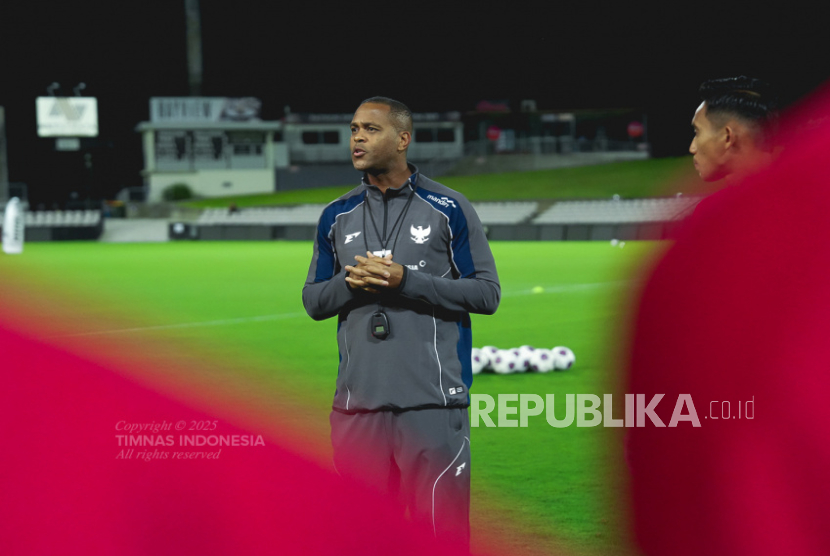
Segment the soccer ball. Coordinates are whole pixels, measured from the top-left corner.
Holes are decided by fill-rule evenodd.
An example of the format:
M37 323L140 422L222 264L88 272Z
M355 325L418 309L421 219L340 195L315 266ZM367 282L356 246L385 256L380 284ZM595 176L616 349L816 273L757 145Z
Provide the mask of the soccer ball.
M490 358L488 353L478 348L472 348L472 354L471 358L472 368L472 372L474 375L479 373L490 365Z
M545 349L535 349L530 359L530 369L542 373L546 373L554 370L555 363L551 350Z
M557 346L551 349L553 356L555 370L565 370L570 368L575 362L575 355L569 348L562 346Z
M535 347L528 345L524 345L518 348L513 348L512 350L517 357L518 363L518 372L530 370L530 360L532 355L535 351Z
M480 348L482 352L488 356L490 359L497 352L500 350L497 347L493 346L485 346L481 348Z
M496 354L490 359L490 365L493 371L499 374L508 374L517 372L518 362L516 355L510 350L498 350Z
M499 350L496 346L485 346L480 348L482 356L487 360L484 368L482 369L485 371L492 371L492 361L495 355Z

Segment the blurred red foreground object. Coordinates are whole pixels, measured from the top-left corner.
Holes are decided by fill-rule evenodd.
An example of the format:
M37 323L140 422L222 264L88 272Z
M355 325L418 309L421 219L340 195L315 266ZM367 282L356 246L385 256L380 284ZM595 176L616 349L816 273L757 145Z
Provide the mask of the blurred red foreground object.
M430 532L424 532L401 520L389 501L370 495L332 473L264 438L264 446L224 446L216 459L175 460L170 454L181 451L217 452L218 447L180 447L179 435L241 435L256 443L257 431L242 430L223 422L216 431L190 430L191 423L216 419L208 413L193 409L142 386L106 368L19 334L0 322L0 443L3 451L0 460L0 555L18 555L275 554L451 554L458 555L451 545L436 546ZM185 428L142 433L152 437L171 435L175 446L119 446L117 423L158 423L185 420ZM169 452L166 459L142 459L138 452L154 453Z
M667 425L678 394L691 394L701 425L699 429L684 421L675 428L647 426L630 429L629 456L637 538L646 555L830 555L830 479L830 403L830 246L830 98L826 91L791 115L784 131L784 152L770 168L711 197L656 268L645 289L639 310L632 354L630 392L646 395L666 394L656 412Z

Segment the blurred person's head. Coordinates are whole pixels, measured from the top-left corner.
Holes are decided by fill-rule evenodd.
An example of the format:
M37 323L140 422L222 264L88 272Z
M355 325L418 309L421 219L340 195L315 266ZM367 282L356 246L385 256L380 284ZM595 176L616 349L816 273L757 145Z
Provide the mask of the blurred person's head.
M692 123L695 134L689 150L694 156L695 167L704 181L715 181L728 176L745 172L767 158L772 149L772 137L777 121L777 99L770 89L770 85L760 80L741 76L730 78L710 80L703 83L699 90L701 102L695 113Z

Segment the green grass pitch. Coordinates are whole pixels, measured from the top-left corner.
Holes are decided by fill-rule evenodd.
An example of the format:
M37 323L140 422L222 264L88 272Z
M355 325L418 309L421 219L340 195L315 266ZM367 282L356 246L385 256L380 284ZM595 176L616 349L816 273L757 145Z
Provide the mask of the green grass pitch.
M27 244L22 256L0 256L0 280L12 280L47 298L72 299L84 316L74 325L77 334L104 335L127 343L142 330L116 332L102 328L100 316L117 316L136 329L146 328L180 344L186 351L231 362L238 373L258 385L264 395L291 393L308 408L306 418L325 428L333 390L337 361L334 320L315 322L304 314L300 294L311 255L311 242L185 242L161 244L75 243ZM640 273L666 244L628 241L623 249L604 242L493 242L492 246L502 285L502 302L495 316L473 315L474 346L567 345L577 354L572 370L547 374L477 375L472 394L520 394L613 393L619 386L626 328ZM487 524L515 547L518 553L547 554L565 547L568 554L632 554L626 535L625 470L621 449L622 429L584 428L552 429L541 416L532 418L527 428L477 428L472 430L473 532Z

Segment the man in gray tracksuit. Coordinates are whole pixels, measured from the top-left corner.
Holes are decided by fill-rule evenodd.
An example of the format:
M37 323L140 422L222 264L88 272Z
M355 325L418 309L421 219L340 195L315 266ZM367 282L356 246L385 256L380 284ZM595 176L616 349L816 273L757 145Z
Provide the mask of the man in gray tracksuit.
M472 382L471 359L472 338L469 313L493 314L500 301L500 287L493 257L476 212L464 196L420 174L405 158L412 131L411 112L401 103L379 96L362 102L351 124L352 157L355 168L364 172L361 185L326 206L320 219L309 272L303 291L303 305L315 321L338 316L337 338L340 360L331 420L335 465L341 474L357 478L379 489L399 495L414 518L428 525L438 536L469 542L469 451L468 392Z

